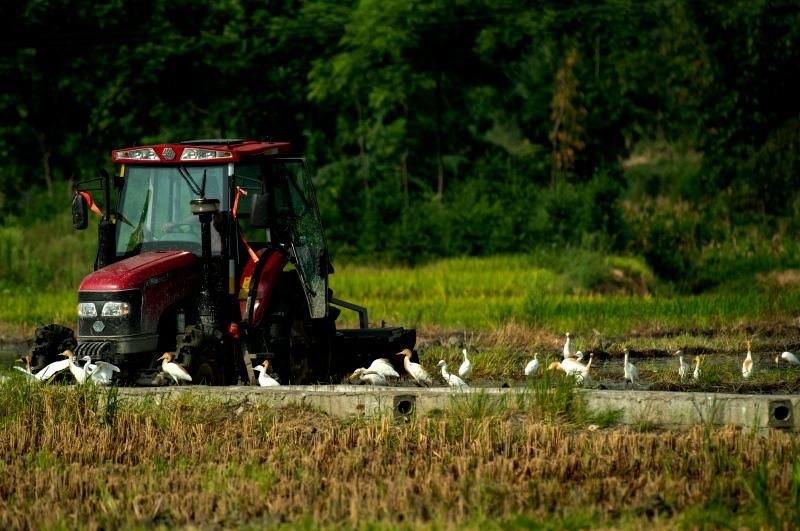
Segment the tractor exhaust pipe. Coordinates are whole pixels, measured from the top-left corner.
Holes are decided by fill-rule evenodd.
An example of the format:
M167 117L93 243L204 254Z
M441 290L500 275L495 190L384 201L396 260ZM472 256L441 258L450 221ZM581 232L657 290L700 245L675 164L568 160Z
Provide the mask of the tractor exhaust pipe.
M201 281L201 289L199 295L199 316L201 325L205 331L210 332L218 327L217 305L215 303L214 276L212 260L211 239L211 225L214 215L219 214L219 200L202 197L190 201L191 212L199 217L201 228L201 262L202 266Z

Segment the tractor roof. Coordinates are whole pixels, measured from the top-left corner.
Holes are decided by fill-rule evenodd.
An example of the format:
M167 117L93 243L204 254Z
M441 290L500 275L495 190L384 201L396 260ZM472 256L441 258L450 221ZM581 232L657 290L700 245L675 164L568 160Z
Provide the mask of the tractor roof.
M115 150L111 151L112 161L116 163L182 164L226 162L238 162L244 160L254 160L288 154L292 151L289 142L260 141L233 139L201 139L173 143L139 146Z

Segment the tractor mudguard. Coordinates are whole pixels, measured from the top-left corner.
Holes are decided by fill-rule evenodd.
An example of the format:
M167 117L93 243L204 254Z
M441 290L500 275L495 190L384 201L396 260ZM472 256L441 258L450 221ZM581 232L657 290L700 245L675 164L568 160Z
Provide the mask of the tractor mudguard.
M287 255L279 250L260 249L257 253L259 257L258 263L251 260L244 266L240 281L239 298L239 304L242 321L254 327L259 325L268 306L275 287L284 267L288 261Z

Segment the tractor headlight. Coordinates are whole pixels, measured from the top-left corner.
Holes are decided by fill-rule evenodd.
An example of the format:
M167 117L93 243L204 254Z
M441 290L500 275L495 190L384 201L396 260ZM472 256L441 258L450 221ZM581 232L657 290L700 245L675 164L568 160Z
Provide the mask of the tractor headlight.
M158 161L159 159L154 149L150 148L137 148L139 149L118 150L114 152L115 160L153 160Z
M130 312L130 307L129 303L123 302L106 302L103 306L102 310L101 315L105 317L120 317L127 316Z
M198 148L185 148L181 156L181 160L193 160L216 159L232 158L232 153L228 151L213 150Z
M78 317L97 317L97 311L94 303L80 302L82 303L78 303Z

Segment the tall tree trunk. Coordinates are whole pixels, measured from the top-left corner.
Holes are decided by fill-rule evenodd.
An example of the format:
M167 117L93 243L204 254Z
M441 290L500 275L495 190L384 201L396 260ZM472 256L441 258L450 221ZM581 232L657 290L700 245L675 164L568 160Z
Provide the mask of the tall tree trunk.
M436 124L436 138L437 160L437 201L441 204L443 199L444 179L444 173L442 151L442 114L441 110L442 104L442 81L441 70L437 71L435 86L436 98L435 114Z
M408 208L410 203L409 196L408 167L408 161L409 153L407 135L405 135L406 140L404 152L401 156L401 173L405 207ZM408 106L404 103L402 105L406 126L407 128L408 120Z
M409 193L408 170L408 162L409 151L407 146L401 157L401 167L402 183L404 198L404 204L407 209L409 205Z
M43 172L48 196L52 198L53 192L52 171L50 161L52 152L47 142L45 134L37 131L35 134L37 139L40 151Z
M361 164L361 170L364 187L366 205L369 206L370 202L369 168L369 163L365 146L365 139L363 131L363 116L361 104L357 96L355 102L357 117L358 143L359 149L359 156Z

